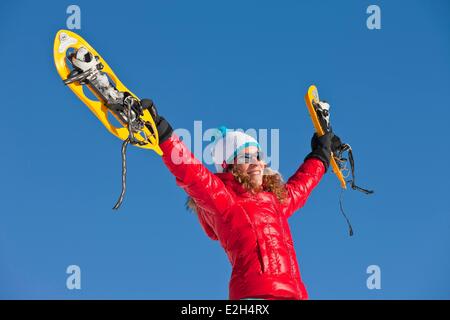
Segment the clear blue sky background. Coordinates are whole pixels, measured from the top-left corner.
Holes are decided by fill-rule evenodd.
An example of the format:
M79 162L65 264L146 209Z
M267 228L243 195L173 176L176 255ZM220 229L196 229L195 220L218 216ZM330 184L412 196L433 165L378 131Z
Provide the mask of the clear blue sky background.
M280 169L286 178L295 171L308 151L313 128L302 97L310 84L316 83L322 96L332 103L334 130L355 149L358 183L376 189L373 197L350 191L345 193L344 203L356 232L350 239L338 206L339 186L334 175L328 174L313 193L305 207L289 220L303 277L312 299L450 299L450 221L448 160L450 156L448 127L450 92L450 6L448 1L352 1L77 1L82 15L80 34L98 50L122 80L137 96L154 98L162 114L177 128L193 129L193 120L202 120L204 129L225 125L231 128L280 128ZM156 154L139 148L129 148L128 192L120 212L110 210L120 192L120 140L111 135L62 82L53 63L53 40L57 31L66 27L68 1L1 1L0 6L0 85L2 92L0 215L0 298L227 299L230 265L220 245L206 238L194 215L184 210L185 195ZM366 7L377 3L382 9L382 30L371 31L366 28ZM66 290L66 268L73 263L82 269L82 290ZM382 290L366 289L366 267L375 263L381 267Z

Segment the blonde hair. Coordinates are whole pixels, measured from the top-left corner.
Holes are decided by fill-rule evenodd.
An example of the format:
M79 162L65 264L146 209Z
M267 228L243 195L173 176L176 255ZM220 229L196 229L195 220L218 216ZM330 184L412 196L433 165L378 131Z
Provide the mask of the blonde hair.
M230 171L238 182L247 190L253 192L259 192L263 191L270 192L274 193L279 202L283 202L287 196L287 193L284 182L280 174L268 168L264 169L263 181L261 186L256 186L251 180L250 176L246 173L238 169L237 166L232 165L232 167Z

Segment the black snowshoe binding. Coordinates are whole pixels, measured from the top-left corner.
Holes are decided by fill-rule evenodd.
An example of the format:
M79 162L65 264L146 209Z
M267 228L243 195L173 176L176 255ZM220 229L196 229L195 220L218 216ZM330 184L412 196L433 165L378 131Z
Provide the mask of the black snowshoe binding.
M90 53L86 48L82 47L70 54L69 59L72 64L73 68L68 77L64 82L67 85L74 82L77 82L82 85L86 85L93 89L96 95L110 111L114 113L123 123L127 124L128 128L133 132L141 132L145 124L140 118L143 114L144 109L139 100L133 97L130 93L118 91L106 74L102 72L103 66L99 61L99 58ZM129 138L132 144L144 145L146 142L139 141L131 134ZM151 125L146 127L153 133Z

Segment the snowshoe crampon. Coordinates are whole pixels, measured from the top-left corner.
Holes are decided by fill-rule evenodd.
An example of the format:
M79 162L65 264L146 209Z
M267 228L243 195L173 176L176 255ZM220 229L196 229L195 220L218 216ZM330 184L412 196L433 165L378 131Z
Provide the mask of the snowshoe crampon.
M329 116L329 104L320 101L318 92L317 88L313 85L311 85L308 90L305 96L305 101L310 115L316 132L319 137L323 135L330 129ZM338 164L334 155L331 156L330 162L333 172L335 173L339 180L342 188L346 189L346 182L342 170Z
M122 140L127 140L132 144L142 148L154 150L158 155L162 155L162 151L159 146L158 132L154 120L149 111L141 106L140 99L124 86L103 58L81 37L75 33L67 30L60 30L56 35L54 43L54 59L57 70L64 82L89 108L110 132ZM83 86L87 87L98 100L92 100L83 93ZM115 117L122 127L117 127L111 123L111 116Z

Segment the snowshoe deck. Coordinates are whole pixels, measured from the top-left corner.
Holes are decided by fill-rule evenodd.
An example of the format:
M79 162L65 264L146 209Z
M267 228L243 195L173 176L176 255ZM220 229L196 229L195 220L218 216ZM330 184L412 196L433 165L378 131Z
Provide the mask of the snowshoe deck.
M305 101L310 115L315 129L318 136L322 136L325 132L324 127L323 129L316 110L314 105L320 102L318 91L315 85L311 85L308 90L305 96ZM331 166L334 173L335 173L339 180L342 188L346 189L346 182L343 174L341 169L336 161L334 156L332 154L330 161Z
M78 74L74 71L73 66L68 57L68 52L71 48L75 51L83 47L89 51L98 60L102 74L106 74L112 81L113 87L119 92L132 97L135 101L140 102L139 98L126 88L112 70L103 58L80 36L73 32L66 30L60 30L56 35L54 42L54 59L57 70L59 74L66 84L89 108L95 115L112 134L124 141L133 137L134 145L142 148L154 150L158 155L162 155L162 151L159 146L159 138L155 123L149 111L144 109L138 115L140 124L145 124L136 129L135 125L126 122L126 117L122 116L106 103L96 88L84 80L86 74ZM83 84L98 98L98 102L87 97L83 91ZM122 127L117 127L111 123L110 118L111 116L115 117ZM129 130L133 130L131 136ZM75 77L71 79L67 78Z

